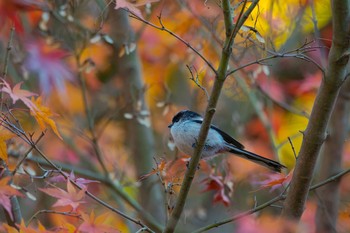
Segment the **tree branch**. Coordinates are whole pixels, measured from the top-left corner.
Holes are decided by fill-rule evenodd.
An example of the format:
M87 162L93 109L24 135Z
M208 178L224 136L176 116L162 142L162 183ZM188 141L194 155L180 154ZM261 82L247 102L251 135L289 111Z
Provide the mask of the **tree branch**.
M337 173L341 169L343 153L344 143L346 140L348 134L348 130L350 111L350 105L346 94L350 92L350 79L347 79L342 87L333 112L328 130L328 135L321 156L321 161L319 175L319 180L324 180L325 178ZM316 214L316 224L317 232L333 232L337 223L339 198L339 189L340 181L336 182L333 182L328 185L323 187L319 190L322 195L319 195L319 202Z
M328 123L339 92L341 85L344 81L346 74L346 68L349 58L349 53L350 43L349 45L350 30L349 26L350 22L350 0L332 0L333 24L333 37L332 46L329 55L328 67L326 71L319 90L311 113L309 122L305 131L303 140L295 169L291 183L290 189L287 195L282 216L289 219L299 220L304 210L304 206L308 195L309 189L317 159L322 145L326 137L326 132Z
M273 205L273 204L286 198L286 194L285 196L283 191L280 195L268 201L249 210L236 215L232 217L227 219L204 227L196 230L192 233L198 233L207 231L211 229L216 228L225 224L236 221L237 220L257 212ZM347 169L337 174L326 179L321 182L310 187L309 191L312 191L317 189L330 183L338 180L343 176L349 173L350 173L350 169Z
M208 60L196 49L188 42L175 33L165 27L162 21L161 16L158 16L158 19L161 26L158 26L136 15L132 12L127 9L123 9L125 10L131 15L129 16L140 21L145 24L150 26L161 31L165 31L166 32L175 38L180 41L184 44L200 57L209 67L216 75L216 70L209 60Z
M189 167L184 178L177 201L168 222L164 231L166 233L174 232L174 231L182 213L187 197L189 191L196 172L197 168L209 129L222 88L227 76L227 71L228 65L232 51L232 47L234 39L236 36L239 28L233 32L233 17L229 0L222 0L222 6L224 17L226 36L218 69L216 72L216 77L210 98L206 110L202 125L199 133L197 145L190 161ZM258 3L260 1L256 0L251 3L251 5L245 13L240 15L242 17L237 20L239 23L241 19L245 19L251 12ZM245 22L241 21L241 25Z

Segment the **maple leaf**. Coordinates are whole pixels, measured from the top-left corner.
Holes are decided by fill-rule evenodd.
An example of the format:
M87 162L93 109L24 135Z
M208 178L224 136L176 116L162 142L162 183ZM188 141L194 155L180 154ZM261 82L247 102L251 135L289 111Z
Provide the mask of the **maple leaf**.
M18 233L18 230L15 228L7 224L3 223L0 227L0 232L13 233Z
M271 192L281 187L285 187L291 180L293 172L293 170L286 175L278 173L274 174L269 174L267 179L266 179L262 181L254 182L257 184L262 186L257 190L256 191L267 188L270 188L270 192Z
M14 105L18 100L21 100L30 110L35 109L35 104L33 104L29 97L36 96L37 94L31 92L26 90L21 89L21 86L23 82L17 83L11 90L11 87L6 81L2 79L0 84L2 85L1 91L6 93L9 94L9 95L12 100Z
M48 230L42 225L40 221L38 221L38 227L36 228L34 228L27 226L26 225L24 222L23 218L20 225L18 225L19 231L21 233L53 233L58 231L50 231Z
M152 171L146 174L141 176L139 179L139 181L141 181L145 179L154 174L163 172L163 170L164 172L167 164L165 160L163 158L159 164L157 164L157 168L152 170Z
M5 177L0 180L0 203L7 212L12 220L13 220L13 214L11 209L11 205L10 198L12 196L24 196L24 195L14 188L9 185L9 180L10 182L11 177Z
M120 231L109 226L105 224L105 223L108 218L109 213L106 213L96 217L94 211L93 211L88 215L83 213L82 216L82 217L84 221L79 227L79 231L83 232L92 233L106 232L115 233L119 233Z
M68 180L67 181L67 191L57 187L55 188L40 188L41 191L53 197L58 198L57 202L53 205L53 207L62 206L70 206L72 207L72 211L76 211L76 210L81 203L85 203L84 198L86 189L78 190L77 189L73 187L72 183Z
M60 134L57 129L55 121L50 118L53 116L53 115L48 107L43 106L41 97L39 97L36 99L32 98L32 103L34 104L35 108L32 108L30 112L33 117L35 118L38 123L41 130L43 131L46 129L46 125L50 126L50 127L59 138L62 139L61 135Z
M59 230L55 233L78 233L78 230L76 226L65 221L64 221L61 225Z
M38 75L41 90L43 91L44 95L50 94L52 89L54 88L58 89L61 93L65 94L66 91L64 82L67 80L69 81L73 81L73 76L67 65L63 62L63 58L69 54L65 51L49 45L41 39L36 41L27 42L26 47L28 54L24 62L24 67L28 70Z
M220 176L210 175L210 176L202 181L202 182L206 183L206 189L203 190L203 192L212 190L215 191L214 198L214 203L222 202L225 206L229 206L231 202L229 197L232 193L232 186L227 182L226 184L222 176Z
M70 174L64 172L68 177L69 179L74 181L81 187L87 189L87 188L86 184L93 183L100 183L99 181L86 179L84 178L79 178L75 177L74 173L72 170ZM58 175L51 178L50 179L51 182L66 182L66 178L62 175Z

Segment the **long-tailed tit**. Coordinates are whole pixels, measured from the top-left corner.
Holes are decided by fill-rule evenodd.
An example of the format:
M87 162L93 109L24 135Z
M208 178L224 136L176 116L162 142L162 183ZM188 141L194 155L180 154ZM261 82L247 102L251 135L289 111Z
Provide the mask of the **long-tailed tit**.
M215 126L211 124L207 137L202 153L202 159L208 159L220 153L229 152L251 161L266 167L279 173L285 166L277 162L248 151L244 150L244 146L232 137ZM173 118L172 122L169 126L171 135L178 149L187 154L192 156L198 140L198 136L203 119L202 116L197 113L187 110L178 112Z

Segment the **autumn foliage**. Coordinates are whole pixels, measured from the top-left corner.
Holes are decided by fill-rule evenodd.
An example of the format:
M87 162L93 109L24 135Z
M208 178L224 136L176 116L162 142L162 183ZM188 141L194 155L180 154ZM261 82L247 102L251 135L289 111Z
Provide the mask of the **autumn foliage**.
M191 157L178 151L169 136L168 127L174 114L183 109L190 109L204 114L217 75L227 34L225 25L230 19L234 29L243 15L255 1L191 1L127 0L105 1L64 1L0 0L0 69L0 207L0 232L162 232L172 216ZM222 232L316 232L315 217L323 196L317 192L318 187L342 178L338 189L340 204L334 229L338 232L350 232L349 177L338 169L333 174L336 178L324 181L317 172L300 222L280 218L285 197L292 179L303 137L320 84L323 80L332 38L331 13L330 1L283 1L261 0L247 18L234 39L226 71L227 76L217 105L213 123L240 141L248 150L284 164L287 168L280 175L233 155L220 155L211 160L200 161L176 232L202 232L217 227ZM345 139L341 167L348 169L350 162L349 142ZM226 20L223 2L228 2L233 18Z

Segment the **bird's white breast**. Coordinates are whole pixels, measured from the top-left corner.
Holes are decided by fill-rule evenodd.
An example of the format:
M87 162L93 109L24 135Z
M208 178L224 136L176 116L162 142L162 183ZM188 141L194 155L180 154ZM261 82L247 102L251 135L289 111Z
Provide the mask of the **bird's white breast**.
M183 122L178 122L174 123L170 130L171 134L178 149L188 155L192 156L193 153L198 140L198 135L200 130L201 124L191 121L185 121ZM210 129L202 152L202 157L209 157L213 156L221 150L222 146L223 140L221 136L218 132L213 129Z

